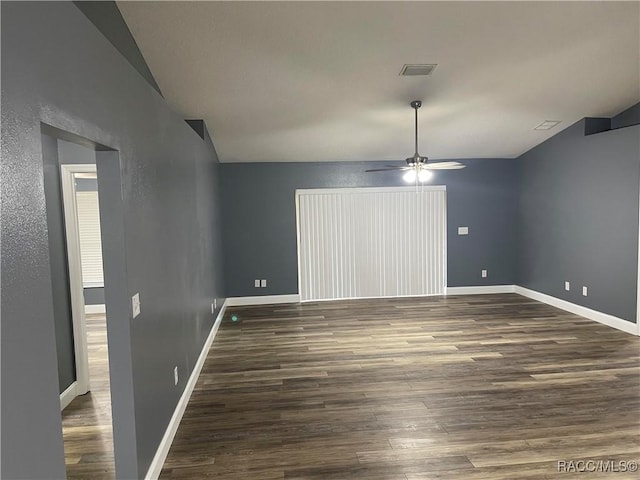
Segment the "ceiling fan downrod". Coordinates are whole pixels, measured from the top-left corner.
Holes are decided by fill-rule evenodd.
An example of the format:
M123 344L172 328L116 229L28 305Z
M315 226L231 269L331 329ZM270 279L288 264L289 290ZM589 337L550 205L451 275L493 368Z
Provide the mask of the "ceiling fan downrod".
M418 154L418 109L421 107L422 103L420 100L415 100L410 103L410 105L414 110L415 115L415 119L414 142L414 156L406 159L407 163L412 166L422 162L427 159L422 157Z
M465 168L465 165L456 161L448 161L433 163L428 163L428 157L419 155L418 150L418 109L422 106L422 101L418 100L410 101L410 105L414 110L414 123L415 127L414 136L414 155L405 159L406 165L402 166L394 165L388 165L382 168L377 168L366 170L366 172L379 172L393 170L399 170L407 172L403 177L406 182L411 183L415 181L424 182L430 179L432 175L431 170L449 170Z

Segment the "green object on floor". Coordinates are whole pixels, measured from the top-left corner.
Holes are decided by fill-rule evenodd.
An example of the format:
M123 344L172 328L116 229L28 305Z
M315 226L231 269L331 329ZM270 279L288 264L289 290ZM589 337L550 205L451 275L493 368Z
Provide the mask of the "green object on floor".
M237 322L238 320L238 316L236 315L232 315L231 318L232 322Z

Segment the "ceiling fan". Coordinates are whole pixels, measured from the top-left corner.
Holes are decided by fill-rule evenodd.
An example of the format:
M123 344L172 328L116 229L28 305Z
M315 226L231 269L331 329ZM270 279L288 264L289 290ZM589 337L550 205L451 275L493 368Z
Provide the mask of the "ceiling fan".
M418 152L418 110L423 103L419 100L414 100L409 104L415 111L415 152L413 156L406 158L406 166L387 166L383 168L366 170L366 172L374 172L395 170L406 171L403 178L407 183L418 182L424 182L429 180L432 176L431 170L441 170L460 169L465 168L464 164L455 161L451 161L432 163L428 163L428 157L420 156Z

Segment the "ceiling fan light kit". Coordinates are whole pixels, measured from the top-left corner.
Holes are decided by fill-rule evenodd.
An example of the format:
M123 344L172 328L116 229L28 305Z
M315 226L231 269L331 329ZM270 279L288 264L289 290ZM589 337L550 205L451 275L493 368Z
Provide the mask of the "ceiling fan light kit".
M406 171L402 178L408 183L423 183L431 179L433 175L432 170L443 170L460 169L465 168L464 164L454 161L432 163L428 163L428 157L422 156L418 153L418 110L423 103L419 100L415 100L410 103L415 112L415 116L414 155L405 159L407 166L388 166L384 168L366 170L366 172L374 172L396 170Z
M414 167L406 172L403 176L403 180L408 183L412 183L416 181L416 180L422 183L426 182L432 178L433 174L430 170L423 169L419 169L417 172Z

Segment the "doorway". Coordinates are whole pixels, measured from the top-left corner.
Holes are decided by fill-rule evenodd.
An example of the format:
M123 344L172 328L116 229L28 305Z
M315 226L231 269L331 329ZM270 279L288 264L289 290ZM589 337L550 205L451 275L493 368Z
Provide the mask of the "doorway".
M49 240L58 364L62 428L68 479L83 478L115 479L115 468L107 326L102 268L100 216L98 206L96 147L82 140L78 141L70 134L62 137L43 126L42 133L45 194ZM92 305L85 311L85 303L99 303L91 299L85 302L85 294L91 290L94 300L96 290L102 290L101 305Z
M114 478L114 464L106 315L103 297L102 304L96 304L92 299L100 289L104 287L96 164L61 164L61 177L71 291L82 294L72 295L72 311L76 367L77 396L63 411L63 434L68 478Z
M81 176L91 175L97 180L95 164L69 164L61 163L61 183L64 218L70 293L76 380L75 395L83 395L90 391L90 381L89 362L84 293L85 285L84 279L85 267L83 260L86 256L82 248L82 231L87 229L85 224L81 223L81 219L79 214L81 205L77 187ZM91 220L99 222L99 211L95 211L96 218ZM70 394L64 401L70 403L73 399ZM90 220L85 217L85 221Z

